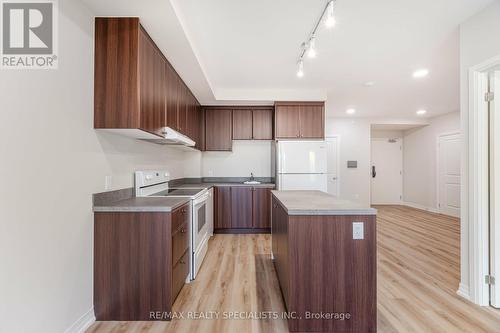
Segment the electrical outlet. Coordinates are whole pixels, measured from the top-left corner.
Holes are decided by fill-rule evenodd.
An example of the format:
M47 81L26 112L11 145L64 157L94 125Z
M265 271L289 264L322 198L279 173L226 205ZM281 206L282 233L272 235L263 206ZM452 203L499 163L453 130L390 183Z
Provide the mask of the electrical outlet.
M112 177L111 175L107 175L106 177L105 175L105 190L109 190L112 186Z
M213 173L214 175L213 171L214 170L208 170L208 177L213 177Z
M356 240L364 239L364 223L362 222L353 222L353 239Z

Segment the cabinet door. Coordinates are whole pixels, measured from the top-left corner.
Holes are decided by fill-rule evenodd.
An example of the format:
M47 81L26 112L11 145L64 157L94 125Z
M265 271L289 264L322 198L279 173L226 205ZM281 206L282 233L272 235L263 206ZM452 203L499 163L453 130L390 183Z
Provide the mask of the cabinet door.
M232 109L205 109L205 147L207 151L232 151Z
M253 197L252 199L253 189L250 187L246 187L243 186L239 187L231 187L231 204L232 228L244 228L248 229L253 227L253 206L252 208Z
M300 138L300 129L299 125L300 113L300 106L296 105L276 105L276 125L276 138Z
M214 192L215 196L214 205L215 220L214 223L214 229L227 229L232 227L231 218L231 187L215 187Z
M273 109L254 109L252 113L253 135L253 140L273 140Z
M166 68L167 94L166 98L167 116L167 126L175 130L178 130L178 117L177 110L178 96L177 92L178 88L177 83L176 74L174 70L170 64L166 64Z
M140 49L140 87L141 129L152 133L161 134L162 128L166 123L165 116L165 102L164 79L165 72L164 67L164 60L160 52L156 47L145 31L141 28L139 43Z
M233 112L232 116L233 136L232 138L235 140L252 140L252 111L244 109L238 109L231 112Z
M178 78L179 90L178 113L179 132L186 134L187 126L187 107L188 103L187 100L188 90L187 88L179 77Z
M266 188L253 188L253 227L260 229L267 229L271 227L271 221L270 223L271 213L271 193L270 189Z
M301 138L324 138L324 109L322 105L301 105L300 108L300 134Z

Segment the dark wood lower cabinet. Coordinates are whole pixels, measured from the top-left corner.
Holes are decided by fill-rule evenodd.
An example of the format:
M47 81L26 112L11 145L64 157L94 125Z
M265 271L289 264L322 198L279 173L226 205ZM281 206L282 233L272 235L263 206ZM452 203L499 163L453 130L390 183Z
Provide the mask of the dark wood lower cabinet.
M253 200L253 188L249 187L231 187L231 228L236 229L244 229L253 228L253 206L252 208Z
M272 188L262 188L247 186L216 186L214 191L215 195L214 208L214 233L270 233L271 193Z
M188 206L183 206L170 213L116 212L104 212L94 213L94 307L96 319L102 321L123 321L170 320L168 315L172 310L172 305L183 286L189 273L189 238L184 230L189 220Z
M376 216L289 216L278 200L273 197L272 214L272 247L275 267L285 303L288 313L294 313L295 317L287 320L290 332L377 332L376 271ZM364 240L353 240L352 222L364 222Z

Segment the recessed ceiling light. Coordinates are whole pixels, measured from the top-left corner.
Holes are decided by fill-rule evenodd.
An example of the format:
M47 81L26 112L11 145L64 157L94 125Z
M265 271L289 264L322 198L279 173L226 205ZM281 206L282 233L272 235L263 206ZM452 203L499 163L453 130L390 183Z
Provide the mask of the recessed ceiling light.
M375 85L375 82L373 81L367 81L369 82L365 82L364 85L364 86L369 87L371 87Z
M349 108L351 109L347 109L346 112L347 114L351 115L356 113L356 110L353 108Z
M424 115L428 112L427 111L422 109L423 110L419 110L415 113L418 115Z
M429 70L427 69L418 69L420 70L416 70L413 74L413 77L416 78L422 78L428 76L429 72Z

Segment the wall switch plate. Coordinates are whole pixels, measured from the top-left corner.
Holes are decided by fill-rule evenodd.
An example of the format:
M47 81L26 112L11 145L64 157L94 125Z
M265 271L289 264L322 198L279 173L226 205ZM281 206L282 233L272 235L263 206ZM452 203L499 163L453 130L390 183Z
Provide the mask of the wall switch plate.
M353 222L353 239L356 240L364 239L364 223L362 222Z

